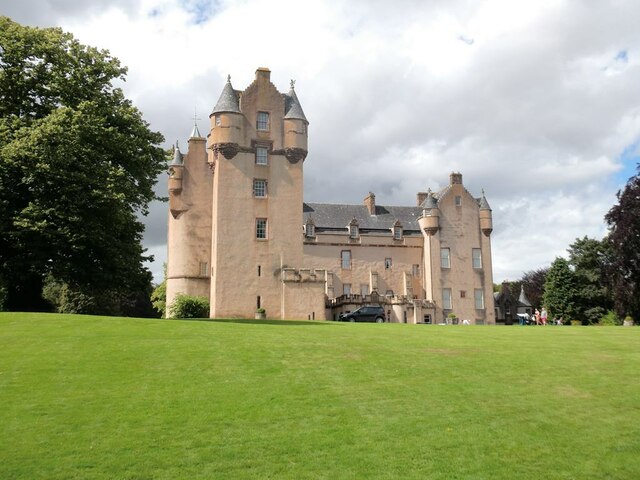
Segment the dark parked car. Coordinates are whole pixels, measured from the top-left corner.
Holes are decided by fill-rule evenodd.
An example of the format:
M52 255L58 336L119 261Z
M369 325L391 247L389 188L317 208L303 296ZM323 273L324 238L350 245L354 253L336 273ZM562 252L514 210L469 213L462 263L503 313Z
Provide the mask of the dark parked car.
M363 306L352 312L344 314L340 314L339 320L353 322L372 322L383 323L385 320L385 313L383 308L378 305L372 305L370 306Z

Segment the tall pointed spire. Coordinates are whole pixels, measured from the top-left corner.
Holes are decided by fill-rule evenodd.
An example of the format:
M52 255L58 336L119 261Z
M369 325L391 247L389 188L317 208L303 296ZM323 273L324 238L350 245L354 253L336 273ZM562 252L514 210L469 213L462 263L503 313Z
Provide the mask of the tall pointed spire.
M212 114L221 113L241 113L239 107L238 98L231 84L230 75L228 75L227 82L224 87L220 96L217 103L213 109Z
M199 119L197 116L197 107L194 106L194 115L193 119L194 121L194 125L192 131L190 135L190 138L202 138L202 136L198 128L197 121Z
M286 113L283 119L299 119L304 121L308 123L296 94L295 91L295 80L291 79L290 92L286 95L286 100L285 107Z

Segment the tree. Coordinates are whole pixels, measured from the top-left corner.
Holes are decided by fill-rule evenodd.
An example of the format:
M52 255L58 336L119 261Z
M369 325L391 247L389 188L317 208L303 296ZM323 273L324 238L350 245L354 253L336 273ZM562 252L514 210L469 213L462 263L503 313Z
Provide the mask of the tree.
M163 281L152 291L150 299L152 304L155 311L159 313L161 318L165 318L167 313L166 298L167 269L166 262L163 266Z
M605 240L601 241L585 237L577 240L568 248L569 258L569 263L573 268L578 291L576 301L576 312L577 318L584 320L588 323L593 324L598 323L601 319L613 306L613 302L608 275L612 258L610 244Z
M635 175L629 179L624 189L617 194L618 203L612 207L604 218L611 229L607 240L613 252L611 266L611 272L616 311L621 316L630 315L636 319L640 318L640 175ZM636 169L640 174L640 163Z
M150 284L149 272L142 265L148 259L141 244L144 227L137 216L148 214L148 203L155 198L153 187L167 160L159 144L164 140L160 134L151 131L139 112L112 82L125 79L126 69L106 51L82 45L69 34L57 28L40 29L22 26L5 17L0 17L0 214L0 273L8 290L7 306L11 309L45 309L41 294L44 278L49 277L83 295L95 296L96 292L128 293L146 291Z
M575 275L566 259L558 257L552 264L547 274L544 286L544 292L542 300L544 305L548 310L550 316L564 317L565 322L576 318L577 310L576 305L578 294L578 290Z

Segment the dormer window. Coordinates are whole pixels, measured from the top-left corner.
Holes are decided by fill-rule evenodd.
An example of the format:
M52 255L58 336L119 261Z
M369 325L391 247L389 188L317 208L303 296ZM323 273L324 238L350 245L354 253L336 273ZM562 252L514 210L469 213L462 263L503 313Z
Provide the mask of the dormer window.
M315 225L312 219L309 219L305 225L305 237L308 238L314 238L315 236Z
M348 227L349 235L350 239L357 239L359 236L359 229L358 224L356 219L354 218L350 223Z
M392 228L393 238L395 240L402 240L403 234L403 229L399 221L397 219Z
M268 131L269 129L269 113L267 112L259 111L257 115L257 120L256 127L258 131Z

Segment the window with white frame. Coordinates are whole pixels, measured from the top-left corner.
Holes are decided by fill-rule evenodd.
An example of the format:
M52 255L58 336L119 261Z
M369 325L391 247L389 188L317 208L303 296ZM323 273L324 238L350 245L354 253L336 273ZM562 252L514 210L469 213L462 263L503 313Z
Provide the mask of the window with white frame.
M266 147L262 147L258 146L259 147L256 147L255 159L255 163L258 165L267 165L268 163L268 150Z
M351 295L351 284L347 283L343 284L343 295Z
M307 223L305 227L305 236L310 238L315 237L315 225L312 223Z
M263 218L257 218L256 221L256 238L259 239L267 239L267 219Z
M369 285L367 284L361 284L360 287L360 293L363 297L367 295L369 295Z
M481 249L477 248L473 248L472 251L472 265L474 269L481 269L482 267L482 262Z
M257 115L257 122L256 126L257 130L262 131L268 131L269 129L269 113L267 112L259 111Z
M357 225L353 224L349 226L349 237L353 239L358 238L359 234L359 229Z
M452 290L449 288L444 288L442 294L443 292L443 309L450 310L453 308L452 305Z
M475 304L475 308L478 309L484 309L484 293L483 289L475 289L474 292Z
M393 229L393 238L396 240L401 240L403 235L403 228L399 226L395 226Z
M262 198L267 196L267 181L263 179L254 179L253 182L253 196L258 197Z
M341 268L344 269L351 269L351 251L349 250L344 250L342 251L341 252Z
M221 124L221 118L219 114L217 115L215 115L215 124L216 126L220 126Z
M451 268L450 255L450 249L448 248L442 248L441 251L441 268Z

